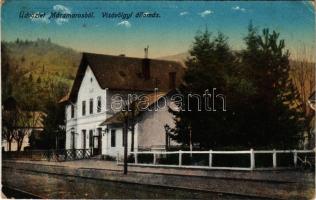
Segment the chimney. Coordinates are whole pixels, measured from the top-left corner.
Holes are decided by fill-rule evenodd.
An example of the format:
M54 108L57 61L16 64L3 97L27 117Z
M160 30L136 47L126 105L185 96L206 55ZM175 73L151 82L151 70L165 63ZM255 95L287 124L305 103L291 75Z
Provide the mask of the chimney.
M144 58L147 59L148 59L148 56L149 46L148 44L146 48L144 48L144 55L145 53Z

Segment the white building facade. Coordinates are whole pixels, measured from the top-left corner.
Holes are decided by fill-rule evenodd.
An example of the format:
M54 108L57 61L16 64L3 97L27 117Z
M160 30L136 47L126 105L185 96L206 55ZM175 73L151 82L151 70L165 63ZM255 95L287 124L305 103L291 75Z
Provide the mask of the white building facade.
M71 91L68 97L61 102L65 104L66 126L66 149L91 149L93 155L104 155L115 156L119 153L122 154L124 149L123 142L123 123L113 123L101 125L104 121L115 115L118 111L112 109L112 101L115 95L121 95L124 99L129 94L150 94L157 85L157 80L169 79L169 84L160 84L165 92L178 84L180 79L175 77L176 72L181 73L183 68L180 64L174 62L149 60L145 63L150 62L149 66L144 65L144 59L118 56L110 56L84 53ZM159 146L164 147L166 144L166 139L164 125L173 123L173 115L166 109L163 111L146 112L137 117L137 122L134 127L134 132L133 145L134 151L138 151L139 147L152 147ZM131 151L132 138L132 134L130 130L128 133L128 150ZM162 75L157 66L166 66L167 70Z

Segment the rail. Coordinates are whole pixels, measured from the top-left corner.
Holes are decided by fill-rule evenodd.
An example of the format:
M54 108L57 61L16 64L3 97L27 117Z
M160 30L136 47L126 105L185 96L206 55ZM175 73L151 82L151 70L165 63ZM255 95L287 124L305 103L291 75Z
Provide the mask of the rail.
M307 166L311 167L315 166L315 150L257 150L249 149L251 150L239 151L180 151L146 151L130 152L128 158L128 165L151 166L171 167L184 168L212 169L235 170L244 170L267 169L297 168ZM117 153L116 159L118 164L121 164L123 157L124 156Z
M2 155L3 159L11 159L30 160L36 160L55 161L59 162L63 161L67 161L76 160L87 159L91 157L91 149L61 149L57 150L32 150L24 151L16 152L18 151L10 152L3 152Z

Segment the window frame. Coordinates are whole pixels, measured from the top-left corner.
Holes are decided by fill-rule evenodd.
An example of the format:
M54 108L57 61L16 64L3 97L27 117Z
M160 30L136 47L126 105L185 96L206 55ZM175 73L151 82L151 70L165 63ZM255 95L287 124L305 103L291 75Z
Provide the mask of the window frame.
M93 98L90 98L89 103L89 114L93 114Z
M102 100L101 96L98 96L97 99L97 113L100 113L102 109Z
M86 114L86 101L82 101L82 116L85 116Z
M74 112L75 109L73 104L71 104L70 109L70 113L71 111L70 116L71 119L74 118L74 114L75 110Z
M111 141L110 139L111 143L111 145L110 143L111 147L116 147L116 130L115 129L111 129Z
M91 128L89 131L89 148L93 148L94 145L93 144L94 141L92 140L94 139L93 136L93 131Z

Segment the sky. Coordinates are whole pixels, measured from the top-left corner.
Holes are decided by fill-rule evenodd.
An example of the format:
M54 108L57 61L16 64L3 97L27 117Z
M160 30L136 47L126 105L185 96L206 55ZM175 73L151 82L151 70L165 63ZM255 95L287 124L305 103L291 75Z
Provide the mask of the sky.
M260 29L267 28L280 32L280 37L284 39L288 49L296 49L303 45L314 49L315 39L315 10L311 2L306 1L202 1L106 1L35 1L6 0L1 11L1 36L3 41L14 41L18 39L36 40L38 38L50 38L52 42L80 51L116 55L123 54L127 56L144 57L144 48L149 44L149 57L161 57L186 52L191 46L197 32L207 29L215 35L219 31L228 36L230 45L235 51L244 47L243 40L247 33L247 27L250 21ZM51 12L70 13L77 13L94 12L94 18L84 19L80 18L66 19L49 19ZM129 19L115 18L102 18L102 12L115 13L123 12L128 14L133 12L133 16ZM37 19L33 18L19 18L20 12L40 12L46 14L44 18ZM152 13L159 13L159 18L135 18L137 12Z

